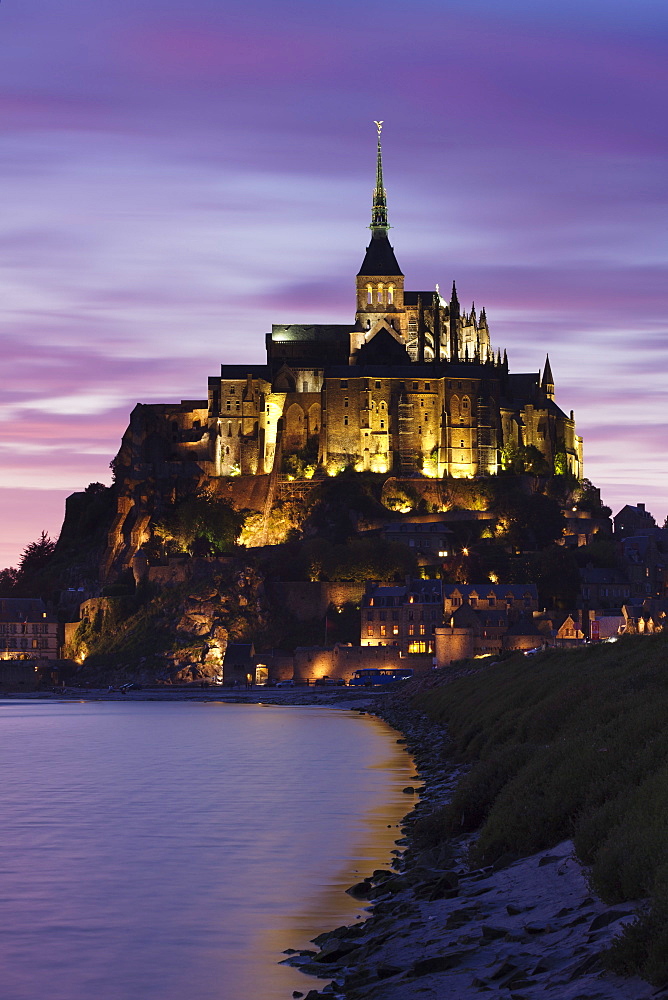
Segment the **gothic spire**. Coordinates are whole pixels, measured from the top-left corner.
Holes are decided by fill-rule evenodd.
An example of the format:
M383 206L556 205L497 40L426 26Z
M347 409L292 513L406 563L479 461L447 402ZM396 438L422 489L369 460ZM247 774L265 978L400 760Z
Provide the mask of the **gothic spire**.
M449 310L449 352L450 360L455 362L460 360L460 344L459 340L460 312L460 307L457 295L455 281L453 281Z
M542 382L541 385L544 392L545 392L549 399L554 399L555 387L549 359L549 355L546 355L546 361L542 378Z
M370 228L374 235L386 235L389 228L387 211L386 192L383 185L382 155L381 136L383 121L376 121L377 133L377 154L376 185L374 190Z
M387 215L386 192L383 186L382 159L382 152L380 139L383 122L375 122L378 134L376 184L374 191L370 228L373 234L357 277L403 277L392 247L389 242L388 235L389 225Z

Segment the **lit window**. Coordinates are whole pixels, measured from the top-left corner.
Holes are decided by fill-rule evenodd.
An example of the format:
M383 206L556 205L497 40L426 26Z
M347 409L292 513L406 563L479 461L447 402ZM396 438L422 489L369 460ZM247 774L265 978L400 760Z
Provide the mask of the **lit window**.
M372 304L373 298L372 287L369 283L369 285L367 285L367 304Z
M380 629L380 636L385 637L387 633L386 632L386 626L381 624Z
M399 626L397 625L393 625L392 632L393 635L395 636L399 635Z
M378 304L382 304L383 302L384 287L381 282L377 287L377 300Z
M367 628L367 637L373 637L374 632L373 627L374 626L368 625Z
M394 287L395 286L392 285L388 286L388 294L387 298L388 304L393 304L394 300Z

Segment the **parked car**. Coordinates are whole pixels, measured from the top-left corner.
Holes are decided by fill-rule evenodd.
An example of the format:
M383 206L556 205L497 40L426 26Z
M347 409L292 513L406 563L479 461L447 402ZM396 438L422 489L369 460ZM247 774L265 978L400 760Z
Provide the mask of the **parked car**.
M285 679L281 680L275 683L276 688L292 688L296 685L293 679Z

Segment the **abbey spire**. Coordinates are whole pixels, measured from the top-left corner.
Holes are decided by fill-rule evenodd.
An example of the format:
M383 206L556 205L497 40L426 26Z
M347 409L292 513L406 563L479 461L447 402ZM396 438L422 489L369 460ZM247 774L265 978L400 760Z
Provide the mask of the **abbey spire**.
M376 185L374 190L370 228L375 236L377 232L381 235L386 235L389 228L387 209L386 193L383 182L382 151L381 141L382 121L373 122L377 127L377 152Z
M357 277L357 322L364 329L371 329L381 317L385 317L389 326L398 332L401 325L404 306L404 278L388 238L389 227L386 194L383 181L381 134L383 121L374 122L377 132L376 183L373 193L371 217L371 239Z
M403 277L392 248L389 242L388 233L389 228L386 193L383 183L382 150L381 141L382 121L374 123L377 129L377 147L376 184L373 194L371 221L370 227L372 234L371 242L367 248L364 260L357 277L381 277L390 278Z

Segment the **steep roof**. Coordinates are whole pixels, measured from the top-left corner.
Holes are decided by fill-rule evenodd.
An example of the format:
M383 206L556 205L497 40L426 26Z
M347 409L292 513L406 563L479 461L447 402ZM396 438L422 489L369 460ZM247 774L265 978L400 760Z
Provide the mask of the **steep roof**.
M395 256L393 248L390 244L387 235L383 233L375 232L367 248L363 262L357 276L403 276Z
M37 598L0 598L0 620L7 622L35 622L43 620L46 615L46 609L42 600Z
M356 363L363 365L367 364L394 365L404 366L412 363L407 350L386 327L382 327L369 341L361 346L355 356Z
M522 616L515 622L510 625L506 634L509 636L540 636L541 633L532 619L527 616Z

